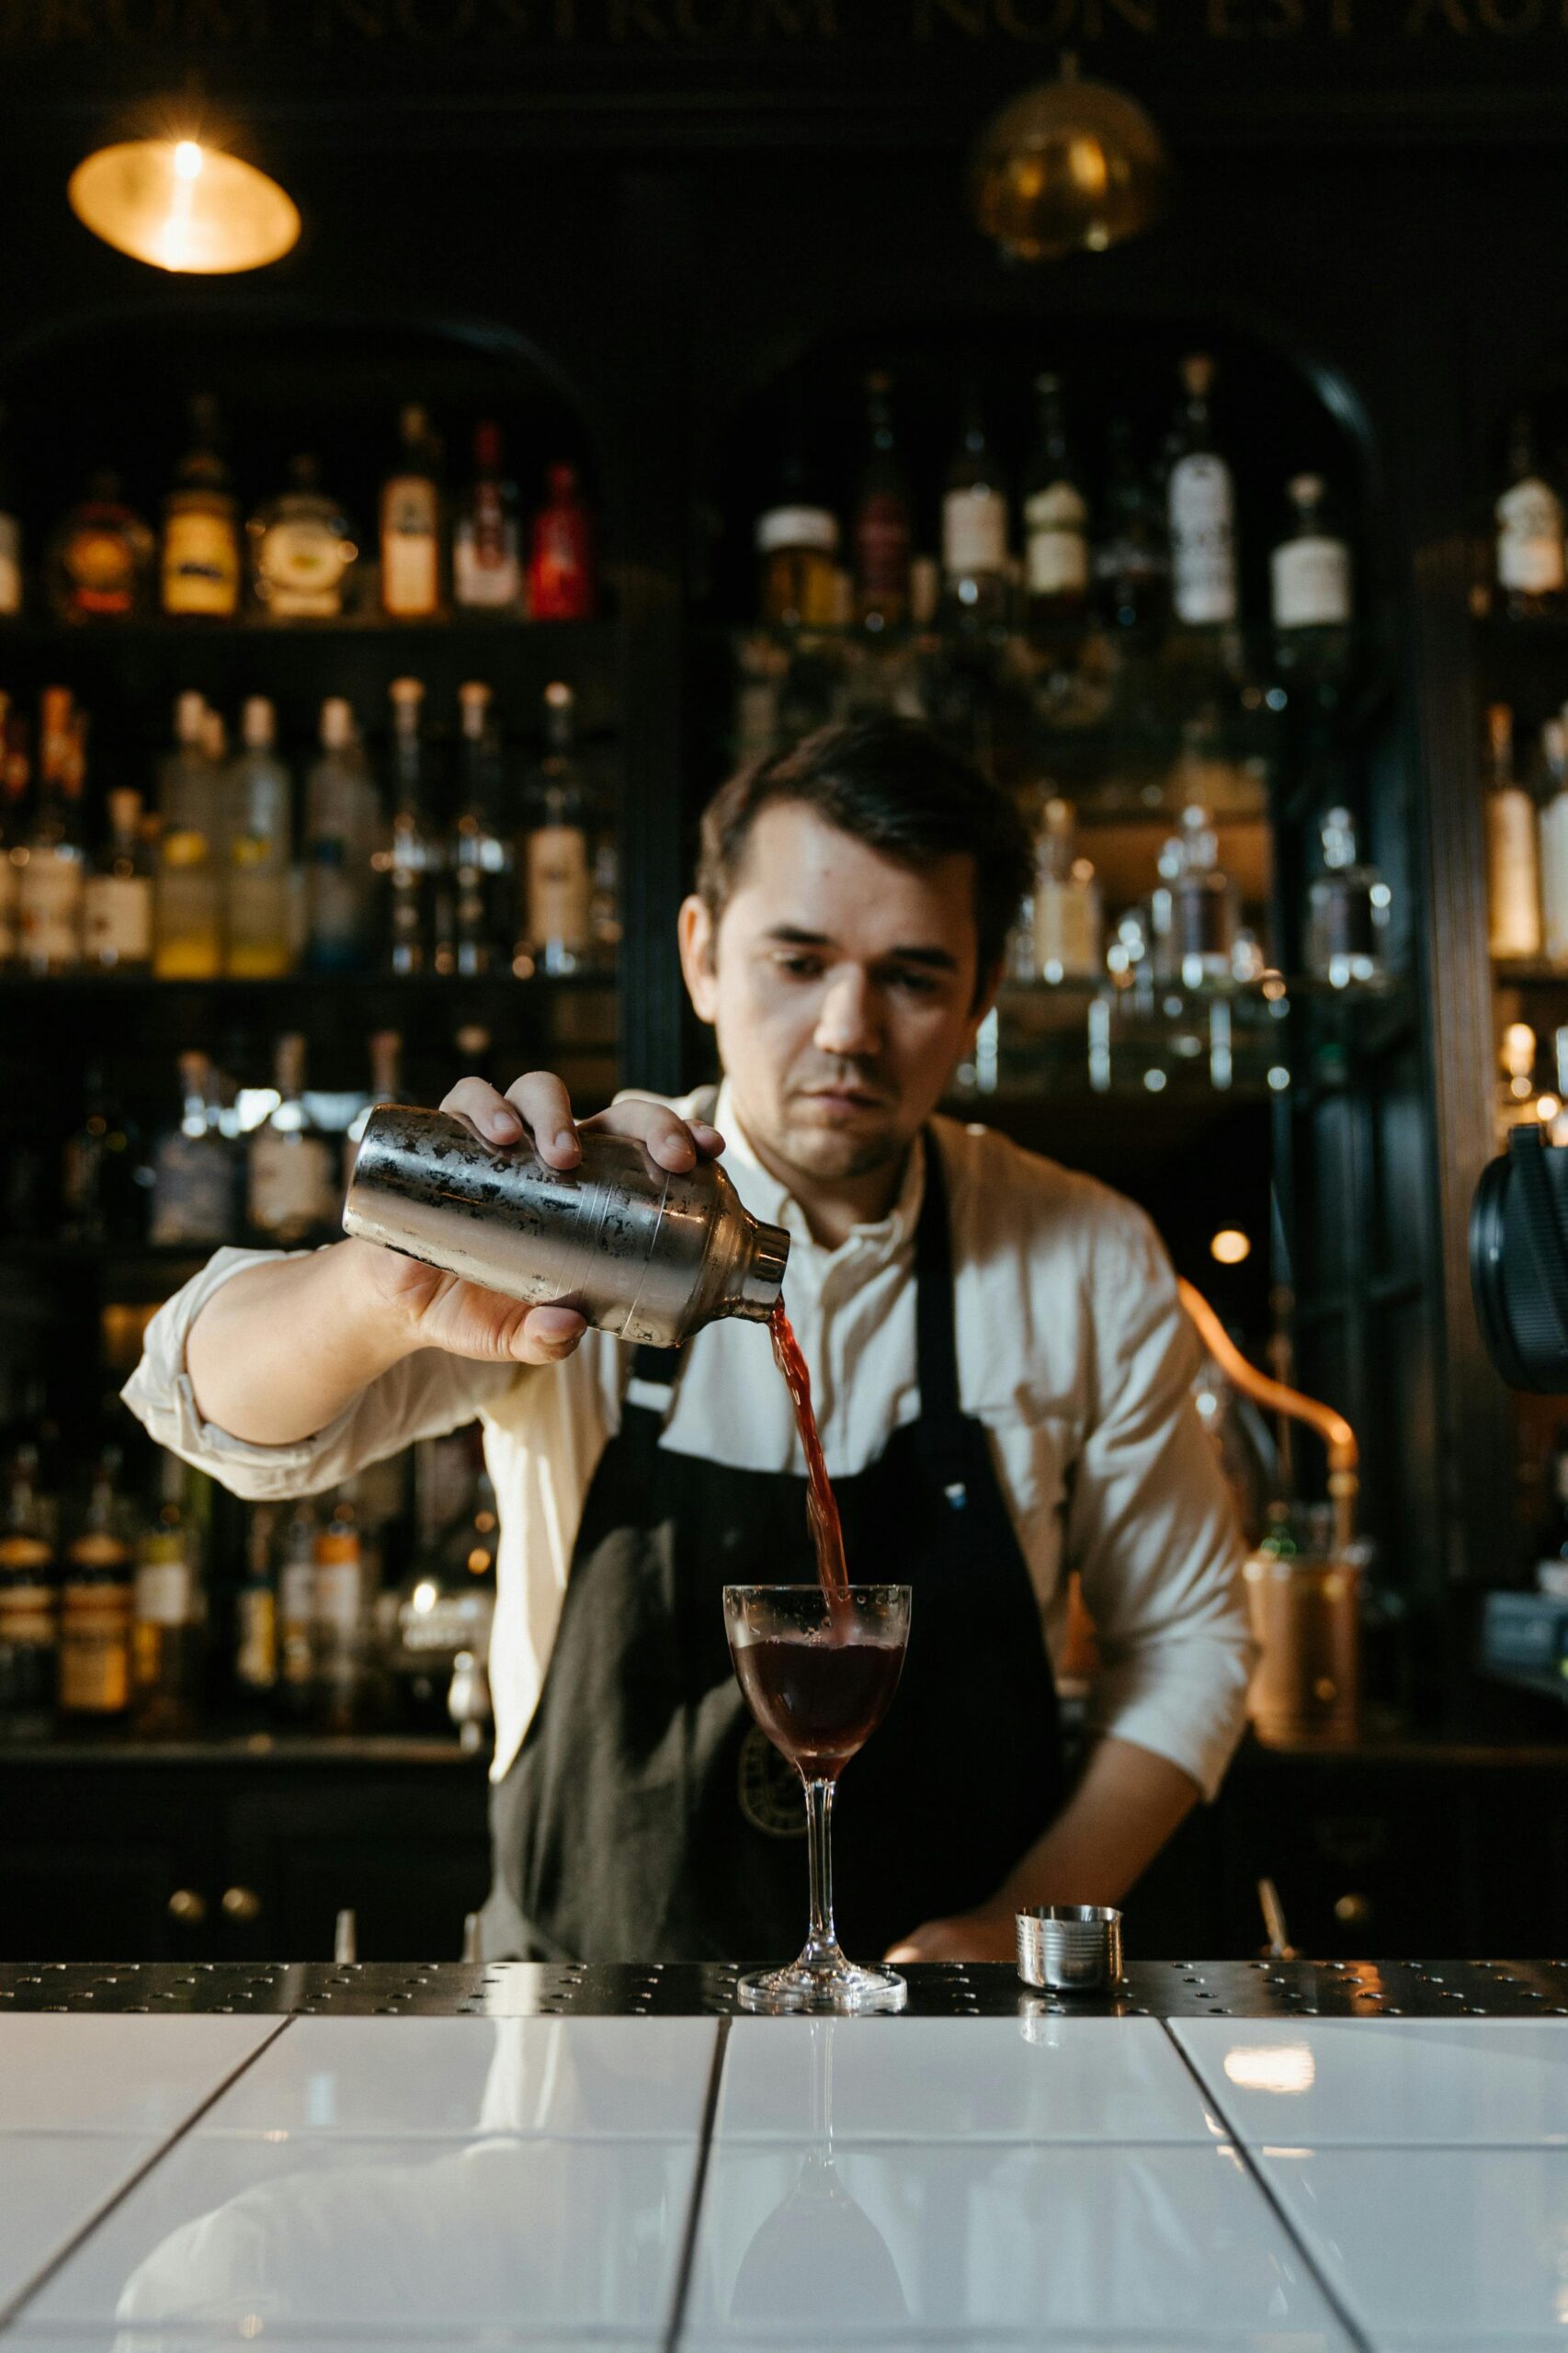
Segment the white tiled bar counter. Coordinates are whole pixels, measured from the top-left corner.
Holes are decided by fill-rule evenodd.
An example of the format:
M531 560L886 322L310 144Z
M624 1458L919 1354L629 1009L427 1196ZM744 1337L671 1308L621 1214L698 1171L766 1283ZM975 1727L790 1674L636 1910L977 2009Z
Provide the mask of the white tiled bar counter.
M767 2020L733 2015L733 1972L418 1967L0 1970L0 2353L183 2353L269 2342L312 2353L617 2347L630 2353L789 2346L799 2353L1044 2347L1068 2353L1485 2353L1568 2346L1568 1971L1551 1964L1135 1968L1121 1996L1080 2006L1030 1995L1004 1970L913 1972L911 2013L892 2020Z

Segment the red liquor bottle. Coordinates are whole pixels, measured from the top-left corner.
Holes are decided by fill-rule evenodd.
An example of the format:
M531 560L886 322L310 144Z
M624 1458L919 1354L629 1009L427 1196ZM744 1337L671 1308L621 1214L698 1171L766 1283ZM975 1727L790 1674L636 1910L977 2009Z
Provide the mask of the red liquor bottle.
M590 518L578 493L576 468L558 462L548 469L548 499L532 519L528 586L528 615L534 620L591 620L595 611L596 587Z

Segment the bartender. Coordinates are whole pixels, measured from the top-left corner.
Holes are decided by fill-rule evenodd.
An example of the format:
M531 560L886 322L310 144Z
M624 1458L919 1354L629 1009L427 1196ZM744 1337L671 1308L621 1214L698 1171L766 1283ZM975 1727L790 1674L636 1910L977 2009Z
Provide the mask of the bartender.
M1236 1526L1190 1393L1199 1356L1166 1256L1146 1216L1102 1186L936 1110L992 1002L1032 857L1013 804L921 725L883 718L828 729L732 779L705 811L697 884L679 913L679 954L694 1008L716 1031L723 1084L676 1105L631 1095L579 1124L559 1079L536 1071L506 1090L463 1077L443 1103L500 1145L529 1133L547 1164L570 1169L589 1130L635 1136L672 1171L721 1154L749 1211L791 1235L786 1298L810 1367L853 1578L913 1586L911 1648L893 1708L845 1777L835 1825L839 1920L846 1948L926 1961L1010 1958L1020 1905L1118 1902L1200 1797L1213 1796L1239 1733L1251 1661ZM669 1355L632 1350L562 1305L528 1308L360 1240L307 1253L222 1250L156 1316L125 1397L158 1442L251 1499L330 1493L369 1462L479 1416L502 1519L490 1675L496 1717L486 1957L613 1960L773 1959L797 1942L803 1873L799 1786L748 1719L723 1643L721 1586L811 1579L804 1473L788 1394L756 1324L718 1322ZM1051 1665L1076 1571L1099 1646L1087 1751L1067 1785Z

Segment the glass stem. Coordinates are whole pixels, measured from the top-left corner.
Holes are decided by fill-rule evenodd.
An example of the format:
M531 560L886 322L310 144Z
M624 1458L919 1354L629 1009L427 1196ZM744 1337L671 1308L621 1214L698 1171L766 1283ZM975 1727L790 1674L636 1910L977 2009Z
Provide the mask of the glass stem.
M835 1783L828 1779L812 1779L806 1782L806 1797L811 1919L808 1953L837 1953L833 1904L831 1842L831 1819Z

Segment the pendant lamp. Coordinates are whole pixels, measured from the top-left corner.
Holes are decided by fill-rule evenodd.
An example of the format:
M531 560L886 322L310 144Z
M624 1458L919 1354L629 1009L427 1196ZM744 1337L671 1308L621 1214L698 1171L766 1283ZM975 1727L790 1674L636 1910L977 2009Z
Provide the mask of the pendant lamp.
M97 150L78 165L68 183L68 200L85 225L119 252L174 273L228 274L256 268L278 259L294 245L301 230L299 210L283 188L267 175L233 154L195 140L128 140Z
M1062 59L1059 80L1026 90L994 115L976 144L971 169L971 201L977 224L1012 258L1030 262L1060 258L1077 250L1100 251L1151 226L1163 210L1168 184L1168 164L1163 142L1151 118L1132 98L1107 85L1079 79L1075 58Z

